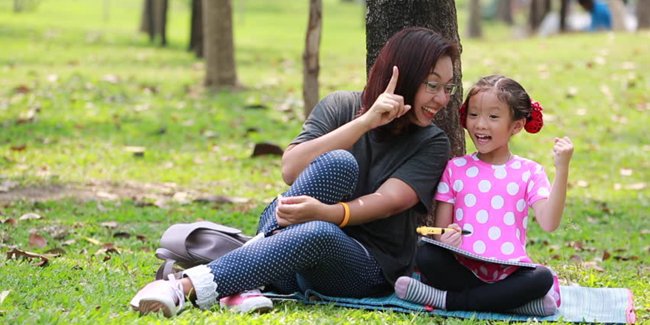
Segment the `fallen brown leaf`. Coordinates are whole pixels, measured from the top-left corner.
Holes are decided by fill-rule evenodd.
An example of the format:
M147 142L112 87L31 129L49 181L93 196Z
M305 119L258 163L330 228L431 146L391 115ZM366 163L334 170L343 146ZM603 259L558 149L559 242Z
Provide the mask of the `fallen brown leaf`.
M53 257L57 257L57 255L51 255L39 254L31 252L24 251L16 248L14 248L7 252L7 260L13 260L11 259L17 260L18 258L31 259L40 259L40 261L35 265L40 266L46 266L49 262L49 258Z
M10 224L10 225L14 226L18 223L17 222L16 220L12 218L8 218L8 219L1 220L0 223L6 224Z
M29 245L33 247L42 248L46 246L47 246L47 241L46 239L35 232L31 232L29 236Z
M602 260L604 261L610 258L611 256L611 255L606 249L603 253Z

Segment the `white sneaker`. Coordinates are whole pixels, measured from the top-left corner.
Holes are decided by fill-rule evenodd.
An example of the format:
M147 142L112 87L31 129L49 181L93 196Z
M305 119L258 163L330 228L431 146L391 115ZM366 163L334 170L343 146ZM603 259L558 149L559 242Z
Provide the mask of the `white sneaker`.
M270 311L273 307L273 304L271 300L263 295L259 289L253 289L229 296L220 299L220 306L223 308L227 308L233 311L242 313L255 312L262 313Z
M172 317L182 310L185 300L181 283L175 279L174 275L170 273L168 281L164 280L157 280L148 284L140 290L130 302L131 307L142 315L154 312L162 311L165 317Z

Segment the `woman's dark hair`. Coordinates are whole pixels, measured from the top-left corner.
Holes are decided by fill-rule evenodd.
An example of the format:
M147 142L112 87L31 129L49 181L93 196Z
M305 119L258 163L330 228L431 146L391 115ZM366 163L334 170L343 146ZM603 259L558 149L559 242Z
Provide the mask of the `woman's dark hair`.
M432 30L420 27L408 27L396 33L388 40L379 53L369 73L368 80L362 95L362 107L359 115L365 113L372 105L380 94L384 92L392 75L393 66L397 66L399 70L399 78L396 86L395 93L403 96L405 105L413 105L415 96L418 90L438 61L441 57L449 56L454 63L459 55L457 46ZM403 116L377 129L382 133L401 133L410 123L409 117L413 112L412 110Z
M485 91L495 91L498 99L509 107L514 121L530 117L532 109L530 96L523 87L519 83L512 79L501 75L490 75L480 79L469 91L464 103L465 107L468 107L470 98L479 93Z

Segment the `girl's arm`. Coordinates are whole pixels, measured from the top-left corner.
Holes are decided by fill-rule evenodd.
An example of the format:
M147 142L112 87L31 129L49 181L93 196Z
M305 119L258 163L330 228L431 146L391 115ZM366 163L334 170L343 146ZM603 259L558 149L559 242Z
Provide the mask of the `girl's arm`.
M440 201L436 201L435 219L434 223L435 227L456 229L458 231L452 232L446 232L441 235L434 235L434 238L437 240L456 247L460 246L462 242L462 235L461 233L462 229L456 223L452 223L453 219L453 215L454 205L450 203Z
M417 194L408 184L396 178L390 178L380 186L376 192L357 198L347 203L350 210L350 217L348 225L355 225L367 223L376 220L386 218L404 211L416 205L419 201ZM327 221L338 225L343 221L344 209L341 204L325 204L309 196L297 196L293 197L280 198L276 214L279 226L284 226L318 220Z
M554 154L554 162L556 173L548 199L544 200L540 200L533 204L536 219L542 229L548 232L554 231L559 226L565 205L569 170L569 165L573 151L573 145L571 141L567 136L562 138L556 138L553 150Z

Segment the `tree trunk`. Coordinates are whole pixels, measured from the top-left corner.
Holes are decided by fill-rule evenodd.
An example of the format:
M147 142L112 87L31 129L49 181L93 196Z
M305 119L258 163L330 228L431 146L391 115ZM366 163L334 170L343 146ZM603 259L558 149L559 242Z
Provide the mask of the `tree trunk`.
M560 20L559 25L560 23L559 29L561 33L566 32L567 28L566 24L566 20L568 13L569 5L569 1L571 0L561 0L560 5Z
M497 5L497 17L508 25L511 26L514 24L514 20L512 14L512 0L497 0L498 4Z
M167 22L168 0L157 0L154 6L155 22L155 33L160 36L161 46L167 46L166 32Z
M535 32L538 28L544 18L552 9L550 0L532 0L530 5L529 20L529 24L531 32Z
M219 89L222 88L232 88L238 86L234 56L234 47L232 21L232 9L231 0L203 0L204 47L204 51L206 66L206 74L204 82L206 87Z
M196 57L201 58L203 57L203 43L204 45L203 37L202 0L191 0L191 11L190 34L190 40L188 50L195 53Z
M625 22L626 16L625 5L622 0L608 0L607 3L611 13L612 27L612 31L626 31ZM642 2L644 1L639 1Z
M429 28L438 32L451 41L456 42L461 50L458 30L456 9L454 0L406 0L402 1L384 0L367 0L366 29L366 41L367 57L366 68L368 73L380 50L388 38L398 31L408 26L417 26ZM465 145L464 132L459 123L458 109L462 101L462 88L451 99L446 109L437 113L434 123L444 130L448 136L451 144L452 156L459 156L465 154ZM462 86L461 62L459 58L454 64L454 82ZM432 225L435 217L429 214L424 221L420 219L420 223Z
M643 1L639 0L636 4L636 12L638 23L638 29L646 29L650 28L650 1Z
M166 46L167 42L166 37L167 13L168 9L168 0L143 0L143 8L141 18L140 26L139 30L148 34L150 42L154 42L156 37L160 36L162 46Z
M479 0L470 0L469 5L468 33L468 38L478 39L482 37L481 20L481 8Z
M319 84L318 80L319 70L319 49L321 36L322 22L322 0L310 0L308 25L306 35L306 39L305 50L303 54L303 86L304 116L307 117L319 99Z

